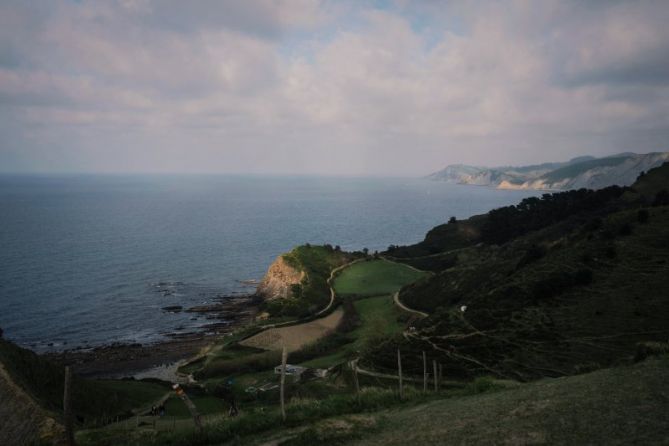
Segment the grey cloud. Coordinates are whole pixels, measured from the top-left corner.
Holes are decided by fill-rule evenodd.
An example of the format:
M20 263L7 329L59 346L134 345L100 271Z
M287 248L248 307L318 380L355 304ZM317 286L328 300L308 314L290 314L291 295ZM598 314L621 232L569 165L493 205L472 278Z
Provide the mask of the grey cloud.
M667 3L656 2L449 2L399 2L399 6L376 9L373 2L260 1L164 2L128 0L115 2L4 2L0 7L0 111L1 123L0 170L193 171L372 174L422 174L446 163L518 164L560 159L577 155L666 149L669 118Z

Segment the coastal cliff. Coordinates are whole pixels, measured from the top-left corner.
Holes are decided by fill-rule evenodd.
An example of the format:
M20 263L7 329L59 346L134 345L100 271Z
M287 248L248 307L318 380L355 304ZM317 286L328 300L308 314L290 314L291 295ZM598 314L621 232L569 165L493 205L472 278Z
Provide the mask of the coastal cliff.
M267 300L291 297L291 286L300 284L305 275L304 271L300 271L288 263L283 256L279 256L270 266L267 272L261 281L257 289L257 294Z
M564 190L585 188L590 189L601 189L612 185L631 186L641 173L661 165L669 159L669 152L643 154L626 153L602 158L579 157L563 163L547 163L538 165L517 167L498 167L490 168L460 165L451 165L440 171L429 175L428 179L451 183L494 187L500 189L541 190Z

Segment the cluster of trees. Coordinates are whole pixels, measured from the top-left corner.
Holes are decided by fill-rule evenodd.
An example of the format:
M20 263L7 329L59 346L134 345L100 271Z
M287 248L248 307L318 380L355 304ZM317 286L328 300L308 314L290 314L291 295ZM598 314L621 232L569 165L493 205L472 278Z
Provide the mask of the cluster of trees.
M622 195L628 188L616 186L611 186L600 190L593 190L583 189L542 195L542 197L532 197L524 199L517 205L508 206L492 210L487 215L487 219L481 230L481 241L492 244L501 244L532 231L546 227L579 213L604 207Z

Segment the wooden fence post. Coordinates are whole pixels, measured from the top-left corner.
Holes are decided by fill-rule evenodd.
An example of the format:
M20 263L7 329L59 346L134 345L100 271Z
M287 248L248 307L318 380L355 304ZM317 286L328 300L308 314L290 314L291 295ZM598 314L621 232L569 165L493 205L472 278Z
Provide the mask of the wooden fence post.
M174 389L177 395L184 403L188 409L192 417L193 417L194 423L198 430L202 431L203 427L200 415L195 405L178 383L173 385L173 389Z
M360 392L359 380L358 376L357 363L356 361L352 361L351 364L352 365L353 377L356 391L357 399L358 403L360 403L360 397L361 399Z
M426 355L425 351L422 352L423 358L423 384L423 391L427 393L427 366Z
M64 385L63 404L65 429L66 441L69 446L75 446L75 443L73 427L72 404L71 394L72 380L72 376L70 367L66 365L65 370Z
M402 371L401 354L399 348L397 351L398 368L399 384L399 395L400 399L403 399L403 384Z
M284 345L282 352L282 364L280 382L280 392L281 412L284 423L286 419L285 404L285 393L284 389L285 383L285 378L287 359L287 350Z
M437 364L436 360L433 360L433 371L434 391L437 392L438 390L438 381L437 368Z

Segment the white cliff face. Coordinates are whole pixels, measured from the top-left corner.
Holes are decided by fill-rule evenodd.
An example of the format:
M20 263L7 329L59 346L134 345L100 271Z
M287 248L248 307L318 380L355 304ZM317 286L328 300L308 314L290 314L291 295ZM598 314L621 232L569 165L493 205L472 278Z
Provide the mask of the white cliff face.
M450 166L442 171L427 177L431 179L441 180L453 183L490 186L501 189L564 190L585 188L590 189L599 189L614 185L623 186L628 186L634 183L640 173L661 165L669 160L669 152L644 154L626 154L614 157L598 159L586 158L582 161L574 160L567 163L556 164L557 170L533 169L529 170L500 168L488 169L477 168L476 172L472 173L466 166ZM568 170L560 169L569 166ZM571 175L566 172L576 172Z
M283 256L279 256L272 264L258 286L257 290L257 294L267 300L290 297L292 295L291 290L292 285L300 284L305 274L303 271L300 271L290 265L284 260Z

